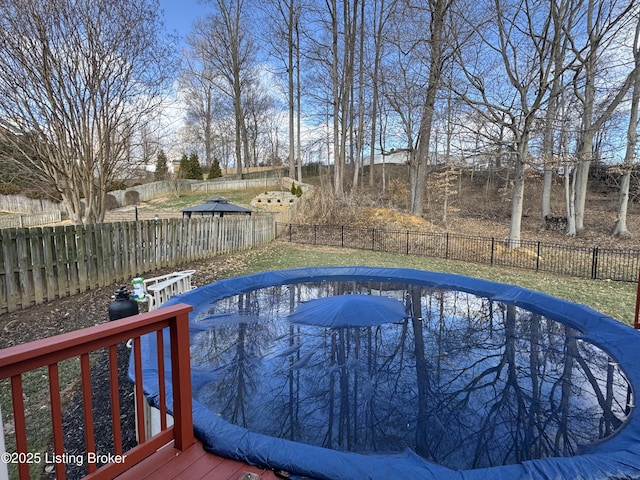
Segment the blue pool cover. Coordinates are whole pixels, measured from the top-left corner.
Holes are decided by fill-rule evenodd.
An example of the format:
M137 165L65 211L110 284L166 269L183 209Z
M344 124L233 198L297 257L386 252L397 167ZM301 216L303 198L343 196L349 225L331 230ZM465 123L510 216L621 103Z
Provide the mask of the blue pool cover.
M557 457L526 461L516 464L469 470L454 470L429 462L409 449L400 454L370 455L337 451L262 435L228 423L194 399L193 410L195 434L211 452L263 467L291 472L292 477L334 480L389 479L407 478L448 480L503 479L640 479L640 424L635 407L631 409L625 425L605 441L587 446L582 454L571 457ZM636 386L640 385L640 362L636 359L640 348L640 332L585 306L519 287L456 275L407 269L356 267L316 267L266 272L218 281L173 298L164 305L186 303L195 307L190 318L195 318L201 310L209 308L213 302L238 294L272 286L321 281L347 281L400 282L447 290L467 292L493 301L509 303L560 322L580 332L580 337L604 350L619 363L635 393ZM143 371L143 390L151 405L157 405L158 390L155 334L142 337ZM194 388L207 381L206 372L192 371ZM170 412L172 403L171 386L167 380L168 406ZM170 380L170 371L166 371L166 378Z

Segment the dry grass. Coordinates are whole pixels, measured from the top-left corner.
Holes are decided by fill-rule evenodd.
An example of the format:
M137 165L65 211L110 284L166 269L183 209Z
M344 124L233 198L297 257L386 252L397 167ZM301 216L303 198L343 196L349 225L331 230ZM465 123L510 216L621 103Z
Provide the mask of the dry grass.
M432 188L425 191L423 217L413 217L407 214L409 191L405 166L386 166L391 179L386 182L386 189L382 191L379 181L373 190L362 186L340 198L333 194L331 185L318 185L312 194L305 194L294 222L396 229L408 229L433 232L447 232L502 240L508 238L511 210L511 190L504 187L510 183L506 174L495 173L491 179L485 174L466 172L455 187L456 194L449 196L446 225L443 221L443 199L441 193ZM541 206L542 177L527 178L521 233L523 240L591 247L595 246L627 249L634 248L640 249L640 204L630 203L627 223L633 237L626 239L611 236L616 217L618 198L616 192L606 193L591 191L586 206L585 231L576 237L568 237L562 232L543 229L540 216ZM553 187L551 203L553 214L564 216L564 193L561 184L558 180ZM362 183L367 184L366 176Z

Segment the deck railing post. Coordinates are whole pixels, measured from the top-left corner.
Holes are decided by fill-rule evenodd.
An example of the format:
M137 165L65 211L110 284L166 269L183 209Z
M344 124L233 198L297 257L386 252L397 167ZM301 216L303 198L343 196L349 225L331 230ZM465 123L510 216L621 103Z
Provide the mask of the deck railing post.
M6 453L6 447L4 435L4 429L2 417L2 412L0 407L0 455ZM8 462L0 462L0 478L4 479L5 478L9 478L8 473Z
M194 444L192 405L192 390L190 368L190 355L188 313L184 312L169 320L172 370L172 381L174 417L174 433L175 447L181 451Z

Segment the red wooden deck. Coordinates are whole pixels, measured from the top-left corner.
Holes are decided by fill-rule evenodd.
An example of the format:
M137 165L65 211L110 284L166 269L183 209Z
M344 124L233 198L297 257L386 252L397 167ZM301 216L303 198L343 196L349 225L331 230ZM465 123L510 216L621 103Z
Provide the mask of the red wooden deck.
M115 455L122 455L123 462L106 464L98 469L96 463L88 464L87 480L109 480L116 478L123 480L151 479L156 480L182 479L235 480L274 480L278 477L271 471L267 471L206 452L200 442L194 438L191 407L191 383L189 349L188 313L192 307L181 304L68 333L0 350L0 379L10 377L16 452L24 454L29 451L27 430L28 416L24 407L22 373L47 366L52 420L53 453L64 454L61 391L58 367L60 361L79 356L83 403L86 452L96 452L96 447L92 405L90 352L107 347L109 354L109 385L105 386L111 397L111 415ZM173 426L166 426L166 393L165 382L159 382L160 432L147 439L145 433L144 414L138 415L137 426L140 444L123 453L120 425L120 412L116 347L120 343L133 338L133 350L137 412L143 412L141 335L156 333L158 376L165 379L164 338L163 329L168 329L170 350L171 380L173 392ZM30 479L29 464L18 464L19 479ZM64 480L66 476L64 462L55 465L56 478Z
M196 480L200 479L215 480L278 480L277 476L270 470L265 470L236 461L224 458L205 451L201 443L198 441L182 452L170 445L160 450L117 477L118 480L165 480L173 479Z

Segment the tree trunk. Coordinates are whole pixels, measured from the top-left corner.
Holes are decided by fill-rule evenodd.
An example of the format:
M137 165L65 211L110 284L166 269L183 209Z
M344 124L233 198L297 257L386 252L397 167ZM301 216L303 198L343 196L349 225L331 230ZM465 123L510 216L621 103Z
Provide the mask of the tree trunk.
M288 58L287 73L288 87L289 137L289 178L295 178L295 141L294 118L294 42L293 38L294 16L293 0L288 4L287 38Z
M571 172L570 165L565 161L564 170L565 200L566 207L567 227L566 234L569 236L576 236L575 211L575 205L576 171L576 167L573 168L573 172Z
M364 67L365 21L365 0L360 0L360 16L359 14L360 23L358 45L358 104L356 140L356 152L354 160L353 188L357 188L359 180L359 174L363 164L364 138L364 119L365 115L364 94L365 87L364 74ZM354 18L356 12L354 8Z
M297 92L296 96L297 106L297 141L296 145L297 151L297 179L299 183L303 183L302 170L302 161L301 138L301 118L302 114L301 109L301 74L300 69L301 67L300 62L301 58L300 51L300 37L298 20L296 19L295 27L296 37L296 86Z
M520 246L521 234L521 227L524 199L525 172L526 144L525 139L519 145L515 161L513 193L512 197L510 229L509 232L509 248L516 248Z
M383 26L382 20L384 9L384 0L378 2L374 2L374 8L379 7L379 11L374 12L374 54L373 71L371 80L372 84L371 126L369 166L369 186L373 188L375 180L374 170L375 160L375 148L377 137L377 122L379 95L379 90L378 86L381 55L381 46Z
M582 129L579 147L577 152L578 164L576 175L575 206L575 220L577 234L584 230L584 221L589 171L593 155L593 147L595 135L605 122L610 118L617 107L625 97L634 80L638 68L637 63L632 72L626 77L625 81L616 91L614 98L604 105L602 113L594 120L597 65L598 60L602 53L602 46L608 35L614 28L623 28L620 24L634 6L633 1L626 6L624 10L613 15L605 15L600 9L603 5L595 0L588 0L587 21L587 30L589 37L584 61L582 65L584 69L584 77L576 76L577 80L584 84L582 92L583 109L582 120ZM577 84L576 90L580 88Z
M339 29L337 15L337 0L331 0L332 28L332 46L331 50L332 56L332 68L331 72L332 86L332 97L331 101L333 108L333 146L334 168L334 193L338 196L343 196L343 166L344 158L342 154L342 148L340 144L340 84L338 59L339 55L339 47L338 43L339 33Z
M415 215L422 215L426 176L427 169L429 162L431 132L435 111L435 103L442 76L442 69L445 15L453 0L437 0L430 3L431 14L430 63L426 97L420 124L418 138L417 155L412 159L410 180L411 184L411 213Z
M617 218L614 228L613 235L625 238L631 237L631 233L628 229L627 224L627 216L631 170L631 166L626 169L623 175L620 187L619 196L619 202Z
M620 237L629 237L631 234L627 227L627 214L631 172L632 172L635 155L638 136L638 115L640 103L640 75L639 71L640 63L640 50L638 46L638 42L640 38L640 20L636 26L634 43L633 43L636 71L634 79L630 114L627 133L627 141L625 157L623 164L623 175L619 195L619 204L616 223L614 229L613 234Z
M551 194L554 174L556 169L556 163L554 159L554 124L558 115L558 108L562 91L562 73L567 50L567 38L564 32L566 27L568 30L573 23L573 17L570 10L570 2L556 0L551 5L551 12L554 30L554 41L557 46L553 49L554 75L549 96L544 128L543 147L544 178L542 195L541 218L542 225L545 225L545 217L551 214Z

